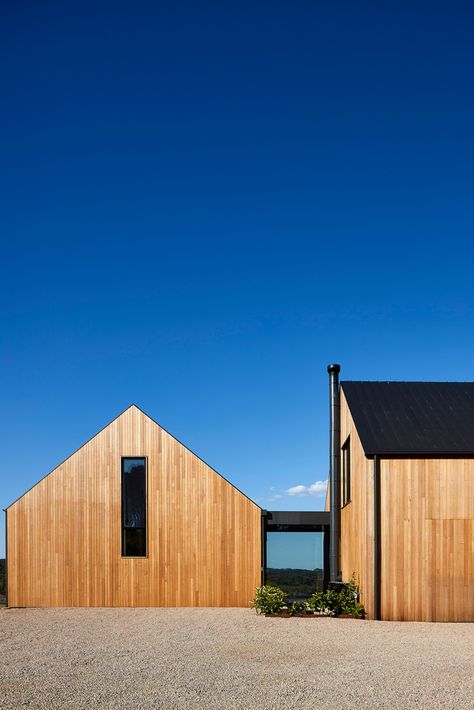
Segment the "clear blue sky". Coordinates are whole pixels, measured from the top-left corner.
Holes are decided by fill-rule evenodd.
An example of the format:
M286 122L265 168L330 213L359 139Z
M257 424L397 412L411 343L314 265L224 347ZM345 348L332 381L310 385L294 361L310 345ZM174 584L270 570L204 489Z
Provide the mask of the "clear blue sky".
M267 533L267 568L281 568L306 569L313 570L317 568L323 569L324 563L324 537L323 533L305 532L275 532L271 533Z
M1 295L1 508L5 506L134 401L265 508L321 509L323 497L286 495L288 488L326 480L328 465L327 362L340 362L346 379L474 379L473 205L474 161L473 10L471 4L350 2L102 3L6 2L1 7Z

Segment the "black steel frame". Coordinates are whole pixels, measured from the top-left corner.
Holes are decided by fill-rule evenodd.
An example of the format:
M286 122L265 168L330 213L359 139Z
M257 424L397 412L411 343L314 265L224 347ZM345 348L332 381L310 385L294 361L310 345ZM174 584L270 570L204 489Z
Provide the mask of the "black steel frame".
M336 364L328 365L329 381L330 407L330 471L329 475L330 497L330 548L329 555L330 577L332 582L341 581L340 562L340 520L341 514L340 479L340 397L339 378L340 366Z
M267 532L320 532L324 533L323 543L324 549L324 584L325 588L329 584L330 578L329 557L330 541L329 537L330 523L330 513L322 511L272 511L262 510L261 523L261 583L263 586L266 582L267 552Z

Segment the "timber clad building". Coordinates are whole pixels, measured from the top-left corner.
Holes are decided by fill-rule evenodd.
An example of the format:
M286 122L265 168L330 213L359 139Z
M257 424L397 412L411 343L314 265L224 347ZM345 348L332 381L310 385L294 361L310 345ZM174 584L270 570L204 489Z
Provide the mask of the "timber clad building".
M348 579L355 570L369 617L389 620L474 621L474 383L384 382L342 382L340 390L341 458L340 564L343 579Z
M261 509L133 404L112 422L7 509L7 558L8 604L12 606L118 606L248 606L260 581L261 535Z
M368 617L390 620L474 621L474 383L378 382L338 382L339 366L330 365L330 471L327 512L301 513L264 511L133 404L82 447L6 509L8 605L13 606L248 606L257 586L267 579L267 543L272 534L315 531L323 540L323 570L317 570L321 583L345 581L355 574Z

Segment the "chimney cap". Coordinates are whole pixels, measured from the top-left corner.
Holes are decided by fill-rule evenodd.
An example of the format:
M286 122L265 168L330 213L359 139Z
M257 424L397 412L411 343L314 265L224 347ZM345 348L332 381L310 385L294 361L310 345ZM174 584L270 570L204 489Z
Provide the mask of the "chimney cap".
M329 364L327 368L328 373L332 374L333 373L339 373L341 368L339 364Z

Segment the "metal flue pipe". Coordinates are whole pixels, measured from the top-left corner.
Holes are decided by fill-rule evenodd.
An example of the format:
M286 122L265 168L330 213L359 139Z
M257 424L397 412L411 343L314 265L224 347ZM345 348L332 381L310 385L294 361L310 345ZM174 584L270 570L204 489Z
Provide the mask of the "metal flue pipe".
M330 405L330 527L329 561L331 582L341 581L340 569L340 556L339 552L340 542L340 403L339 378L340 366L336 364L331 364L327 367L329 375Z

